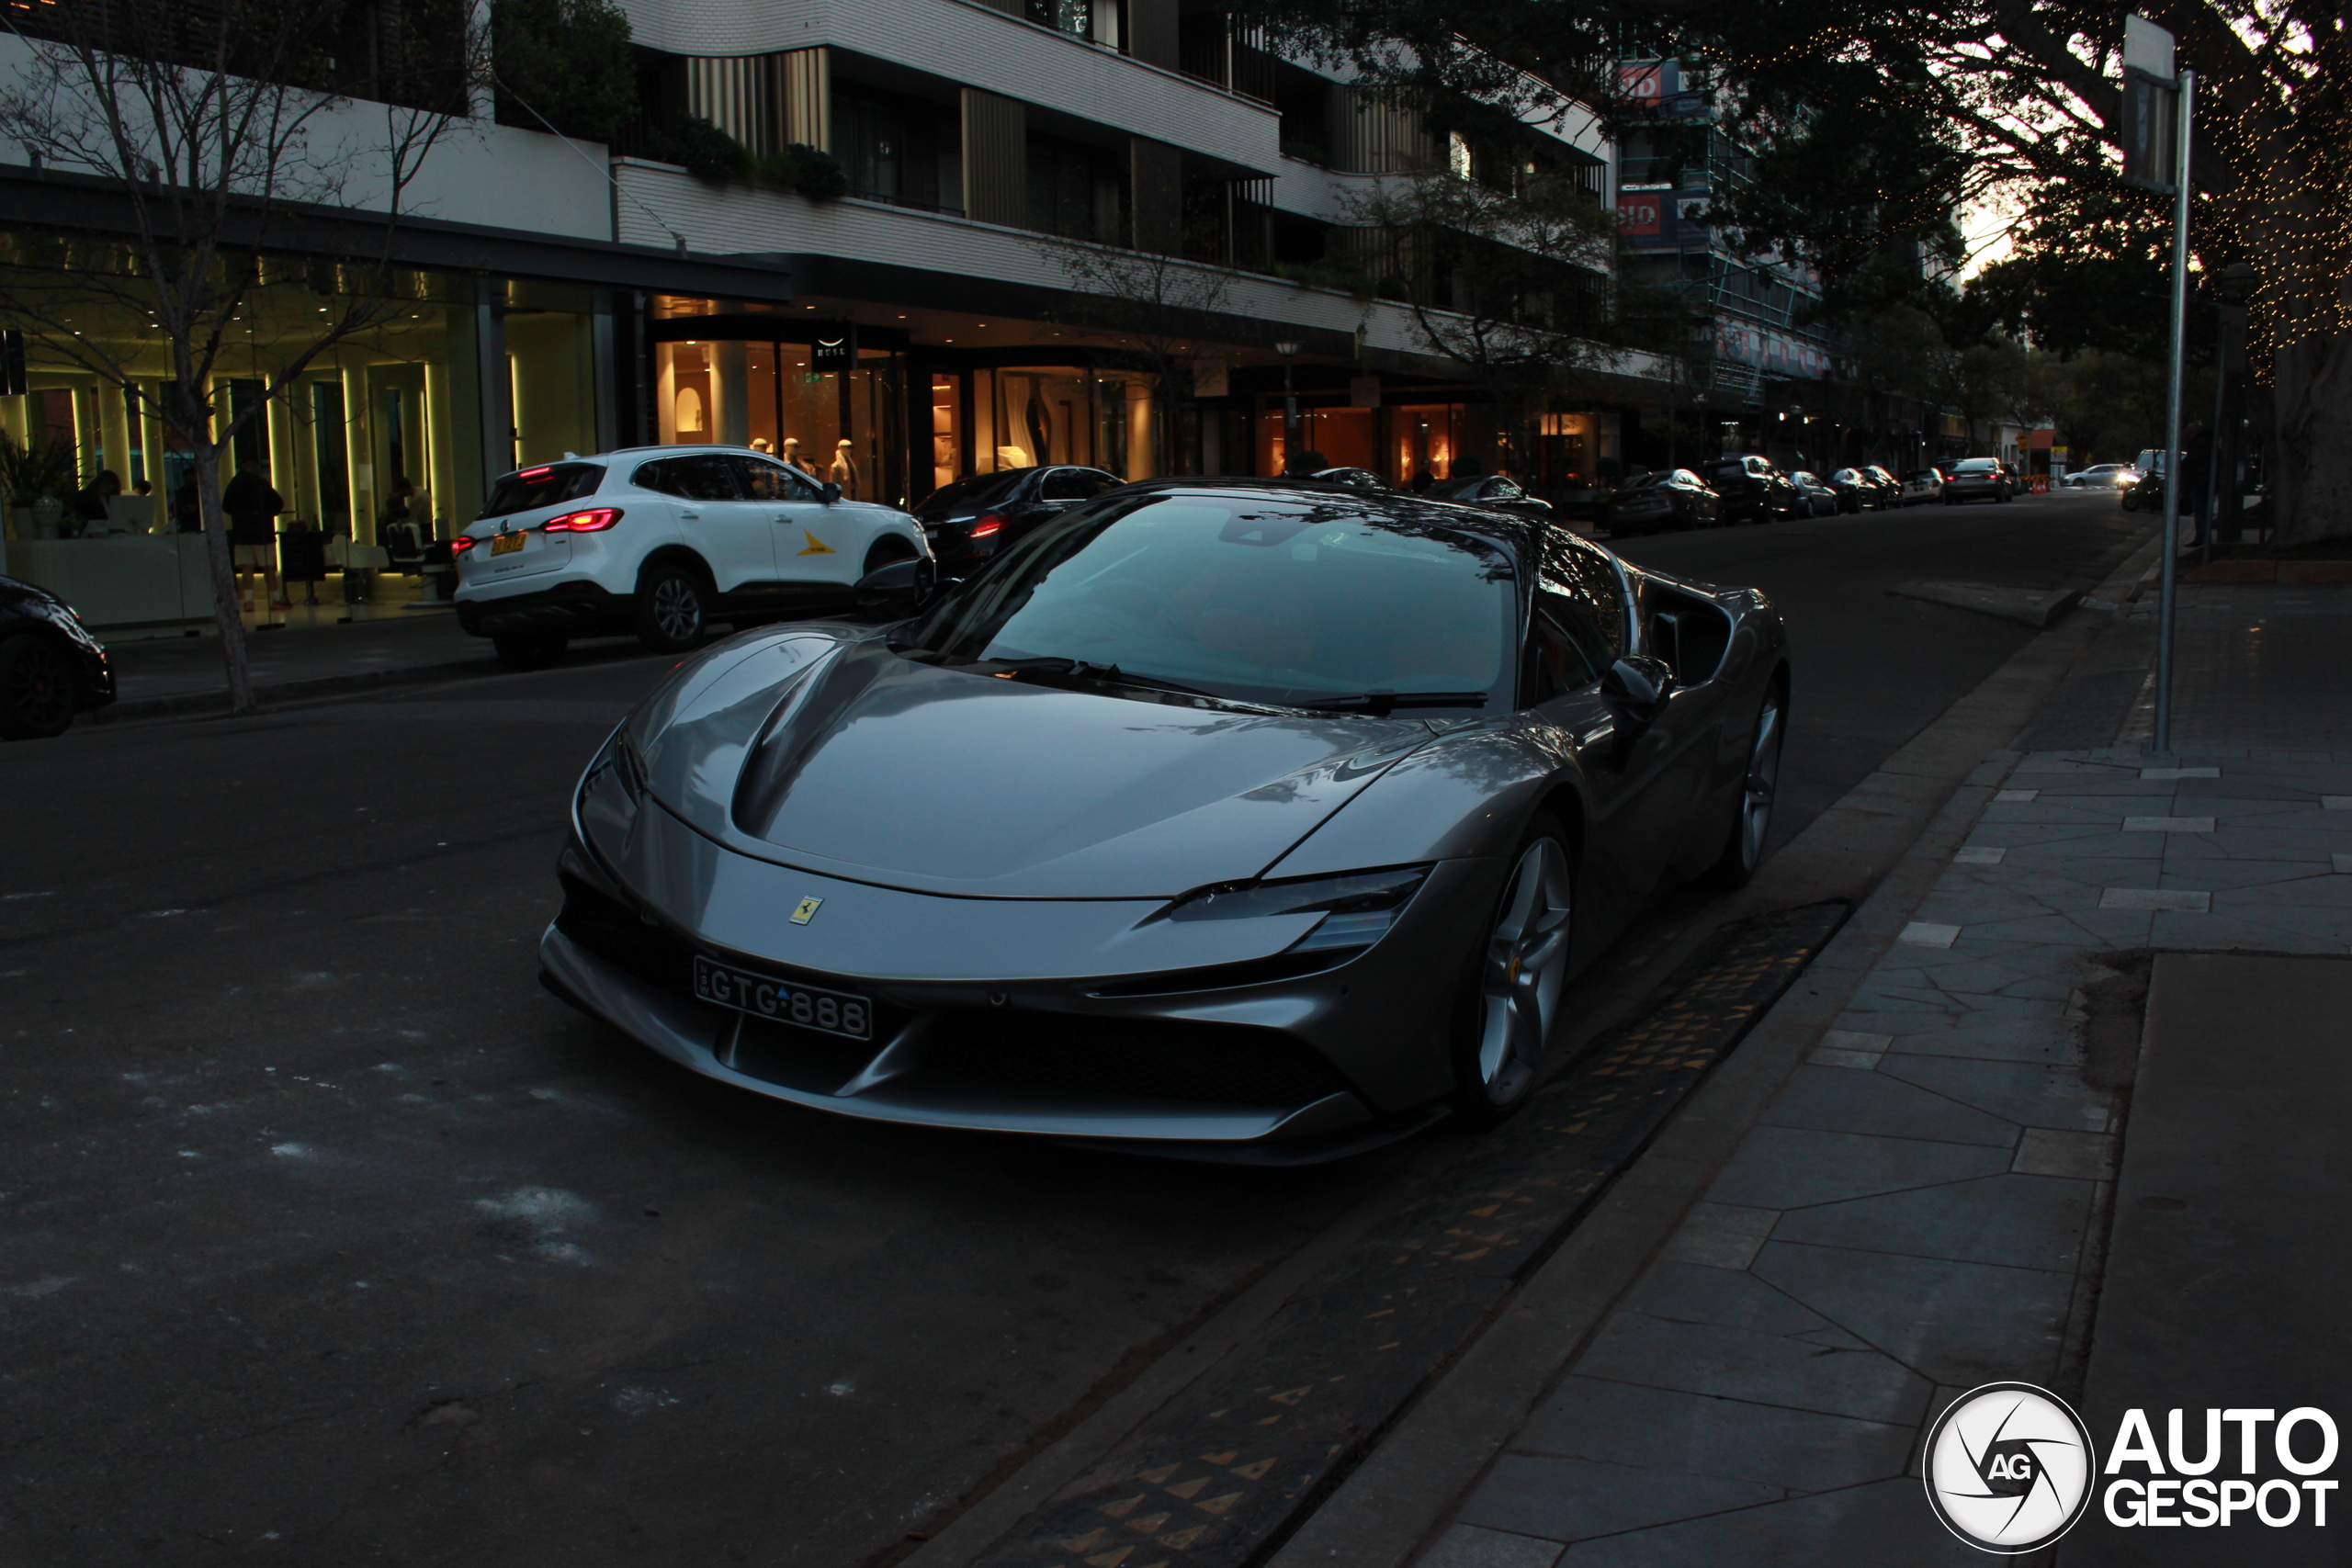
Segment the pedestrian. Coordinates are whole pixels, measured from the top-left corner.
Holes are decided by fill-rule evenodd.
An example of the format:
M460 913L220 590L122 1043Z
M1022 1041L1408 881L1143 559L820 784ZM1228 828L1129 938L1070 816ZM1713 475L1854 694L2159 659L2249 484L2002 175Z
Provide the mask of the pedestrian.
M110 522L110 501L122 493L122 485L119 476L111 470L101 469L73 499L72 509L80 525L81 532L87 534L95 524L98 532L106 532Z
M2183 542L2183 548L2202 547L2206 537L2214 445L2211 429L2201 423L2193 423L2186 430L2180 478L2183 489L2179 506L2185 514L2193 513L2195 535Z
M291 604L282 594L277 569L275 517L288 509L282 496L271 486L260 463L247 460L224 489L221 504L229 521L243 609L254 608L247 576L257 572L263 578L271 608L288 608Z
M1428 463L1424 462L1419 468L1410 480L1409 488L1417 494L1426 494L1436 483L1435 476Z

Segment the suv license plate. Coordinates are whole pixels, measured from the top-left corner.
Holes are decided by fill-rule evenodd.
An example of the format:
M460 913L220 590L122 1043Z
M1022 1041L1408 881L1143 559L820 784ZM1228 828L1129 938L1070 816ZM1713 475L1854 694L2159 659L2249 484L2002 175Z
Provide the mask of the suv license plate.
M803 985L737 970L697 955L693 962L693 987L696 998L768 1020L865 1041L873 1037L873 1005L867 998Z
M523 549L527 536L522 532L509 532L493 536L491 553L493 557L515 552Z

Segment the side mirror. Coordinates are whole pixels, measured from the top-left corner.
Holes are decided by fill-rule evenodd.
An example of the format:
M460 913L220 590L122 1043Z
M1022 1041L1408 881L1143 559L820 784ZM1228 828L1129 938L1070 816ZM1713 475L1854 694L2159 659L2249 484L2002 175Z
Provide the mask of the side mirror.
M841 485L836 482L827 481L821 485L822 503L829 506L840 502L842 492Z
M1602 676L1600 692L1608 707L1634 728L1647 727L1663 712L1675 686L1671 668L1662 660L1649 656L1634 654L1618 659Z
M933 596L937 581L936 562L927 557L892 562L862 578L855 585L856 609L860 615L886 621L904 618L922 609Z

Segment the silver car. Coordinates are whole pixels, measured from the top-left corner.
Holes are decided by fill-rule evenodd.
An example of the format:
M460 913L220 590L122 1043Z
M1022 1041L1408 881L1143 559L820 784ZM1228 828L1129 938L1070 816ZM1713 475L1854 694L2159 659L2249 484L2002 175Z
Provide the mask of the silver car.
M540 950L552 989L692 1071L766 1096L856 1118L1118 1143L1189 1156L1283 1163L1340 1156L1453 1116L1484 1126L1523 1104L1558 1026L1565 988L1661 886L1686 876L1744 883L1759 859L1774 795L1790 683L1782 624L1764 597L1631 568L1559 525L1390 492L1332 493L1259 481L1170 480L1126 487L1055 519L927 606L915 574L892 568L868 595L888 625L805 624L741 635L688 661L613 735L581 780L560 874L565 901Z
M1958 505L1970 499L1986 499L2005 503L2011 500L2016 489L2015 478L1998 458L1976 457L1960 460L1947 468L1939 494L1947 505Z

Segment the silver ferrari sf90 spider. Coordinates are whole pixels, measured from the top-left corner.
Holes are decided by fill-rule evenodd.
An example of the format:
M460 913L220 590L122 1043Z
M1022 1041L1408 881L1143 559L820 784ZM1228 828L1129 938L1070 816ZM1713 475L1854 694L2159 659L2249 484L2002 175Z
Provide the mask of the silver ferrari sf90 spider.
M1453 1116L1477 1126L1507 1117L1532 1090L1570 979L1671 879L1747 880L1765 844L1789 698L1784 629L1765 598L1631 568L1551 521L1337 487L1188 479L1117 490L1025 537L976 577L933 594L903 566L868 584L883 625L786 625L735 637L688 661L613 735L580 782L543 971L557 993L696 1073L795 1104L876 1120L1105 1142L1194 1157L1283 1162L1337 1157Z

